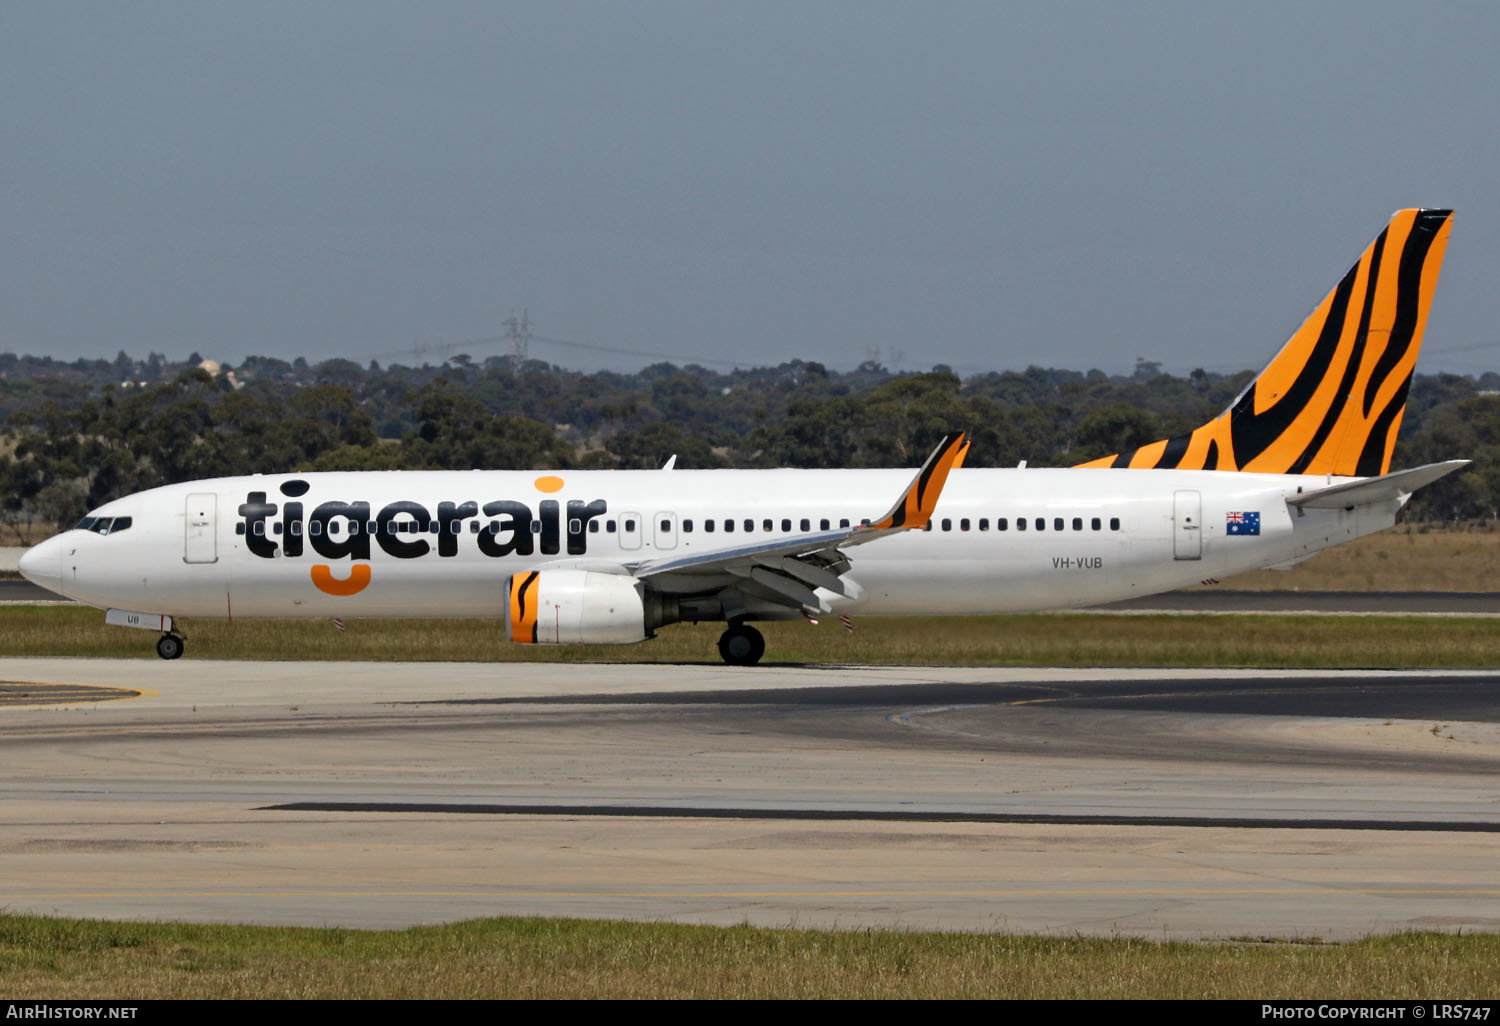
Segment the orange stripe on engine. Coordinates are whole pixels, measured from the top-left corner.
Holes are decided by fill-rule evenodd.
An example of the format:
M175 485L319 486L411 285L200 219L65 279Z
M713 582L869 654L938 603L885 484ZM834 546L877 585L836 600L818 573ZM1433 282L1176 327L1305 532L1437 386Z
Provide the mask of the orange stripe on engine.
M523 574L513 575L510 580L509 613L511 640L516 643L537 644L537 622L536 583L540 575L536 570Z

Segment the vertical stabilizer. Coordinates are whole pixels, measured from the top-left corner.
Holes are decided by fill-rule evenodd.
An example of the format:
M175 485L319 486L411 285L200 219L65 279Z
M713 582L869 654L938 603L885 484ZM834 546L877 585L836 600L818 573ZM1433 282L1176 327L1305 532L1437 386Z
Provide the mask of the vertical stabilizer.
M1387 473L1451 224L1451 210L1399 210L1350 270L1248 388L1222 414L1187 435L1157 442L1081 465L1090 467L1175 468L1372 477Z

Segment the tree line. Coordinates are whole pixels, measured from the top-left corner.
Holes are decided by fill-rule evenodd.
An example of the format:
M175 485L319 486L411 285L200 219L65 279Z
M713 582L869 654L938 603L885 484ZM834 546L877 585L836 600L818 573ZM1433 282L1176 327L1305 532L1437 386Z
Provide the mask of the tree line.
M944 366L925 373L894 373L872 361L843 373L806 360L728 373L661 362L633 374L574 372L539 362L494 358L479 363L463 355L418 367L253 358L234 368L198 359L132 361L123 353L113 361L59 361L0 353L0 516L18 537L33 528L66 526L110 498L171 482L261 472L397 469L585 469L658 467L672 454L682 468L915 466L947 429L965 428L973 435L967 466L1066 466L1191 430L1226 408L1254 375L1249 370L1227 376L1198 370L1178 378L1143 360L1129 376L1036 367L960 378ZM1422 520L1481 521L1500 517L1500 374L1416 376L1395 457L1397 467L1466 456L1476 465L1420 493L1405 515Z

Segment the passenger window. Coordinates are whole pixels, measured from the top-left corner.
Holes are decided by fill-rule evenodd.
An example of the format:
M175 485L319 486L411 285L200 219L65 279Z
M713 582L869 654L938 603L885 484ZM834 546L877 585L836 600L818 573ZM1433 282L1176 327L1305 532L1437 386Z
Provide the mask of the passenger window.
M1018 531L1025 531L1027 528L1027 521L1023 518L1017 518L1016 527Z
M1063 518L1059 517L1053 519L1053 529L1057 531L1061 531L1065 529L1065 522Z
M582 533L583 529L581 520L577 518L570 518L569 523L569 535L578 535Z
M283 526L281 522L278 521L273 524L273 533L277 535L282 534ZM107 527L101 526L98 533L104 534L107 533Z
M967 517L960 520L960 531L970 531L970 521Z
M588 529L590 533L599 533L599 522L596 520L590 520Z
M830 520L826 518L820 519L820 530L825 531L830 530Z
M1083 530L1083 521L1081 517L1075 517L1072 524L1073 530L1078 531Z
M923 530L929 532L933 530L933 524L930 518L924 525Z
M839 525L841 529L848 529L850 526L850 522L847 518L839 520Z
M693 523L692 519L684 519L682 523L682 529L684 533L691 533L693 529Z
M254 534L258 536L264 536L265 532L265 524L263 520L257 520L254 525Z
M792 529L792 521L788 518L783 518L781 521L781 530L785 533L790 533Z
M773 528L773 522L769 519L764 519L762 523L763 532L770 532Z
M942 521L942 530L949 533L952 529L952 521L948 518L944 518Z
M1093 531L1097 531L1101 530L1101 520L1097 517L1091 518L1091 528Z
M615 520L611 519L606 522L606 533L615 533L617 528L617 524Z
M1118 517L1110 518L1110 531L1116 531L1120 530L1120 520Z
M735 526L735 521L732 519L725 519L723 526L725 533L733 533Z
M634 519L625 519L623 526L625 533L633 533L636 529L636 523Z
M989 522L988 518L980 518L978 526L980 531L989 531Z
M294 536L302 536L302 523L299 521L295 521L290 524L288 529L290 534Z
M235 534L242 536L246 533L245 525L242 521L235 524Z
M800 530L803 532L807 532L811 530L811 521L807 518L800 519Z
M716 521L712 519L706 519L704 522L704 529L706 533L714 533Z
M996 519L996 527L997 531L1007 531L1009 525L1008 518L1001 517Z
M1037 517L1034 522L1035 529L1039 531L1045 530L1046 524L1045 518Z

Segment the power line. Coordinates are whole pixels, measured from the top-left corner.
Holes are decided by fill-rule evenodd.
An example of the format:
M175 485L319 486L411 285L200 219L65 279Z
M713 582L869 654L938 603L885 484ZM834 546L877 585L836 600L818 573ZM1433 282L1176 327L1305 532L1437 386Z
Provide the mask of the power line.
M698 364L714 364L735 367L748 365L746 361L732 361L670 353L634 350L628 348L604 346L537 335L532 335L534 339L551 344L579 348L592 351L617 355L626 355L679 361Z
M457 351L477 349L504 343L511 345L511 356L519 362L529 359L529 346L532 341L606 354L675 361L686 364L715 365L733 367L750 366L748 361L726 360L675 353L639 350L623 347L609 346L539 335L532 332L528 313L525 309L519 319L514 314L501 324L507 329L503 335L441 343L418 343L408 349L376 354L368 354L361 359L388 360L403 357L421 358L431 354L446 359Z

